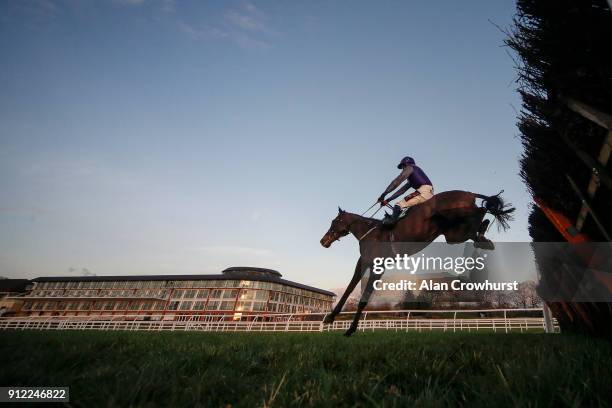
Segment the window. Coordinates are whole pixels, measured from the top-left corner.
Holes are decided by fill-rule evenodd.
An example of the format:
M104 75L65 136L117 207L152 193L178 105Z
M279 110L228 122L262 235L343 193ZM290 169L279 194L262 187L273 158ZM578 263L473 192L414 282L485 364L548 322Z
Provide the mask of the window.
M215 289L214 291L213 289L210 295L211 298L215 298L216 299L221 298L222 294L223 291L219 289Z
M220 302L220 305L219 310L233 310L234 305L235 301L231 300L233 301L224 301Z
M193 310L203 310L206 302L202 301L196 301L193 306Z
M193 290L187 290L184 295L183 298L190 299L195 298L197 291L192 289Z
M168 310L177 310L179 305L179 302L177 301L171 301L168 306Z
M105 302L107 303L104 305L104 310L113 310L115 305L115 302L111 302L113 301L109 302Z
M266 302L254 302L253 305L252 310L255 311L264 311L266 308Z
M206 310L217 310L219 305L222 302L218 301L209 301L206 306Z
M254 298L255 296L255 290L242 290L240 295L239 298L241 300L250 300Z
M189 301L185 302L181 302L180 306L180 310L190 310L193 302Z
M178 299L182 298L184 293L184 290L175 290L172 295L173 298Z
M203 299L207 298L209 291L208 289L202 289L198 291L197 298L199 298Z
M234 299L237 295L238 291L236 290L225 290L222 296L223 299Z
M268 298L269 292L266 290L257 290L254 298L257 300L267 300Z

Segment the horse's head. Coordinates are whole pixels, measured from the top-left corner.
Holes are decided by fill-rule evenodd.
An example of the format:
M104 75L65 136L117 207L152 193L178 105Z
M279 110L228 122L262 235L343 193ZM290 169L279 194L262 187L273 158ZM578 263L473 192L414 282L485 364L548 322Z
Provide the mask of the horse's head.
M320 241L321 245L326 248L330 247L332 243L349 234L349 223L346 217L347 213L339 207L337 217L333 220L329 229Z

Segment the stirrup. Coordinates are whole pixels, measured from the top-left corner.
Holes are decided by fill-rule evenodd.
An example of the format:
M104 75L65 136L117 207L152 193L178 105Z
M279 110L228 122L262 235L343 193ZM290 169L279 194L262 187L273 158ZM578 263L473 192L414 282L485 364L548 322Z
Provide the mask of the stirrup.
M386 227L391 227L395 225L400 218L403 212L403 210L402 209L398 207L394 207L393 213L391 214L385 213L385 217L382 220L382 225Z

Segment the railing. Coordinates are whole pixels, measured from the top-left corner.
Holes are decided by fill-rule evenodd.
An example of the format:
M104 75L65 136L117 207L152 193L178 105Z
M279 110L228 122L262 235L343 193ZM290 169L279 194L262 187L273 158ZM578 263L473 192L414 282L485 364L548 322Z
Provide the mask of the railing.
M327 325L322 322L327 314L321 313L292 314L244 315L238 317L231 315L148 315L82 316L24 317L0 318L0 330L19 330L125 330L150 331L194 331L217 332L316 332L346 330L350 325L353 312L342 312L334 323ZM454 332L463 331L523 332L530 331L546 331L543 309L483 309L481 310L406 310L372 311L365 312L359 323L358 330L365 331L385 330L390 331L430 331L434 330ZM559 332L559 326L553 318L553 332ZM477 313L479 317L469 317ZM443 316L452 314L452 318Z

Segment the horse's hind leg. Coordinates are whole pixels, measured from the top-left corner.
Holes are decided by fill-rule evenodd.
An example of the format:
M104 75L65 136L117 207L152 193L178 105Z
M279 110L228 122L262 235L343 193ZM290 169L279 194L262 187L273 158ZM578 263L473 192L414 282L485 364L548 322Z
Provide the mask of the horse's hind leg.
M470 239L476 239L478 227L484 216L485 212L475 206L470 207L466 207L441 211L437 215L436 221L441 230L441 234L445 237L447 243L452 244L457 244L462 243Z
M474 246L477 248L493 250L495 248L493 242L484 236L486 232L491 221L487 219L481 222L477 232L474 238L473 237L474 242Z
M490 223L490 220L486 219L482 221L482 222L478 229L477 238L484 238L484 235L486 232Z

